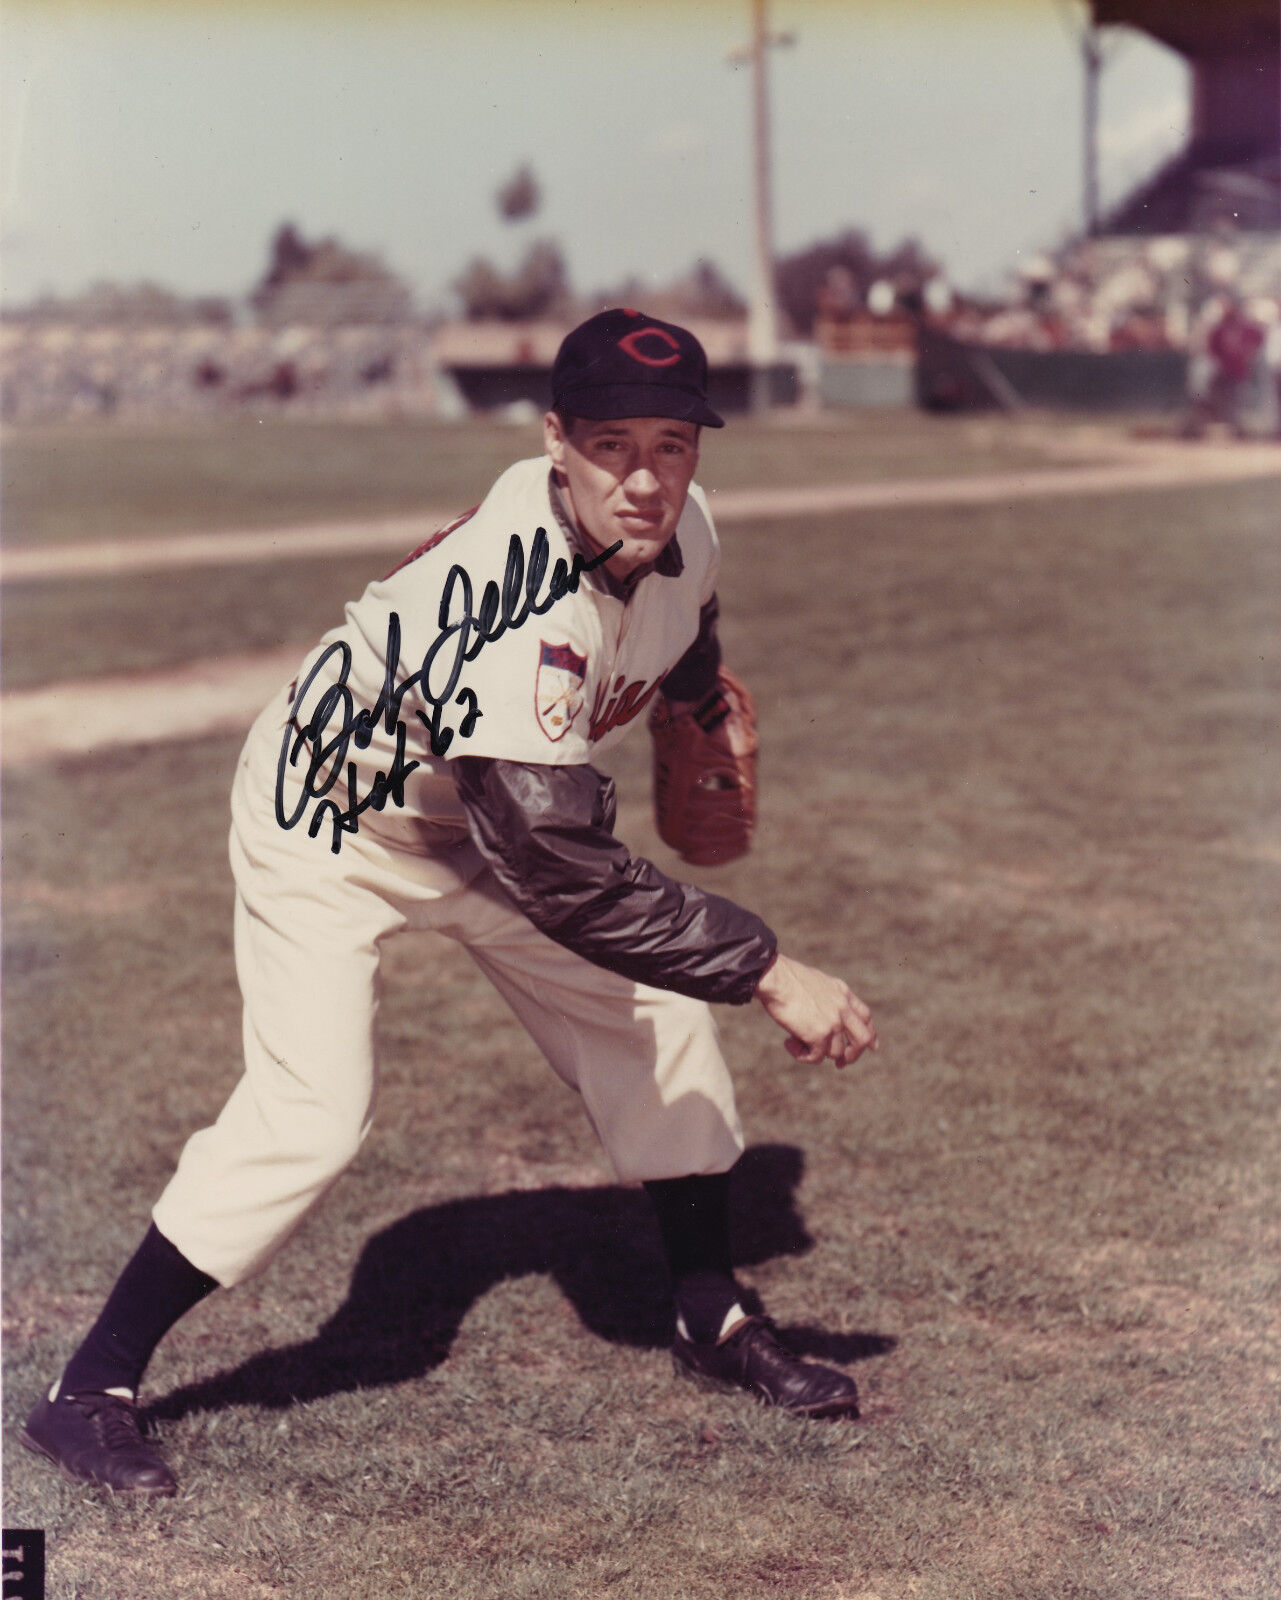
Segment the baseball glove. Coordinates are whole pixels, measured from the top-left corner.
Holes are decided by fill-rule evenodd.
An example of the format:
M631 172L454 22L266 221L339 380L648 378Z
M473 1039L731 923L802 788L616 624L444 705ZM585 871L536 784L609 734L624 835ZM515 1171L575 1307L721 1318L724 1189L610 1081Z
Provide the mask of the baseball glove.
M654 748L654 804L659 836L686 861L695 865L716 865L734 860L747 853L755 826L757 733L756 710L752 697L740 680L721 666L715 688L698 704L676 711L661 695L655 698L648 720Z

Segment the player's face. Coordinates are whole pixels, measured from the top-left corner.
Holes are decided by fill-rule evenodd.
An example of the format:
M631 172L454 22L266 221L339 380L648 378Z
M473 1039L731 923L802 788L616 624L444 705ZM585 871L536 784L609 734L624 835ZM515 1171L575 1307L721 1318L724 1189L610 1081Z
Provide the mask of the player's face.
M695 424L663 418L632 418L604 421L574 418L567 430L553 412L545 417L545 446L559 475L571 512L581 529L601 549L620 541L623 547L605 566L618 579L656 560L674 535L698 462L699 429Z

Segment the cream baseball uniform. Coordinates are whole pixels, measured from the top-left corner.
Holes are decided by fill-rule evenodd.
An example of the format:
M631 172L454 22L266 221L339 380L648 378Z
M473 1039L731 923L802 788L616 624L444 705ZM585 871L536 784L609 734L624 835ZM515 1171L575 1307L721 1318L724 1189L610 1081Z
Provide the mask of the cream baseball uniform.
M553 367L546 458L516 464L472 514L437 534L351 606L253 725L233 785L231 855L236 884L235 959L243 996L244 1073L216 1122L190 1138L145 1234L59 1378L29 1415L21 1441L76 1482L147 1495L174 1495L177 1481L140 1429L135 1396L157 1342L204 1296L258 1272L357 1152L373 1112L380 945L400 929L432 930L462 943L584 1106L620 1177L642 1181L655 1208L677 1313L672 1351L677 1367L809 1417L857 1414L857 1388L845 1374L796 1359L763 1315L744 1315L732 1267L728 1174L743 1144L708 1001L747 1004L778 959L777 938L757 915L699 886L668 877L614 836L614 786L591 762L626 733L656 694L706 709L717 687L716 542L705 498L689 484L699 428L724 425L707 400L707 355L689 331L623 307L595 315L564 338ZM581 457L571 437L579 419L592 424ZM449 997L425 982L422 1005L448 1005ZM593 540L605 528L619 533L607 550Z
M473 842L449 763L463 755L548 766L584 766L621 739L698 634L700 613L714 592L719 550L705 496L692 487L676 532L676 559L643 577L625 604L584 567L552 498L548 460L539 457L510 467L475 512L436 537L387 578L371 584L257 720L242 751L233 794L231 854L237 890L234 952L244 1001L245 1072L215 1124L193 1135L153 1213L156 1225L192 1264L227 1286L258 1272L357 1152L373 1115L379 944L395 931L431 929L463 943L585 1109L620 1178L633 1180L727 1171L742 1150L742 1135L711 1012L705 1001L618 975L547 938L509 899ZM424 1005L448 1005L448 997L428 992Z

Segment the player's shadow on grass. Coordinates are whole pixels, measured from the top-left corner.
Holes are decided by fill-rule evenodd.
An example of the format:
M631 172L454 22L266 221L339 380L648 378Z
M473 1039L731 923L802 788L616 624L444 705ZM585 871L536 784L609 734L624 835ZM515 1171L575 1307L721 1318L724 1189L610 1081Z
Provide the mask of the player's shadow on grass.
M173 1391L147 1407L147 1416L163 1421L240 1404L282 1407L332 1394L415 1379L445 1360L466 1312L497 1282L536 1273L551 1275L589 1329L612 1342L643 1348L663 1347L671 1340L673 1311L656 1221L644 1192L612 1185L580 1189L557 1187L454 1200L415 1211L371 1238L360 1256L346 1300L310 1341L257 1354L237 1368ZM813 1244L796 1209L795 1190L805 1166L802 1152L789 1145L761 1145L747 1151L733 1174L732 1209L735 1263L752 1266L779 1255L803 1255ZM837 1334L804 1324L782 1330L796 1353L848 1363L887 1351L896 1341L876 1334Z

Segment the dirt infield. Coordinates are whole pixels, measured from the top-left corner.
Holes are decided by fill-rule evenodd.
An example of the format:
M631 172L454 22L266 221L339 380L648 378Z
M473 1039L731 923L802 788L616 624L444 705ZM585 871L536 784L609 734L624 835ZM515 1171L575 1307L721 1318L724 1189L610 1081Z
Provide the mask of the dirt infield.
M0 698L0 760L8 767L120 745L153 743L243 728L298 663L299 645L268 652L200 661L177 668L11 692ZM958 477L821 486L722 491L712 501L719 523L775 516L810 516L849 510L1002 503L1074 494L1125 492L1281 476L1281 447L1196 447L1163 443L1127 446L1124 459L1107 464ZM418 538L424 525L448 520L447 513L426 511L417 516L217 535L196 535L6 551L0 571L7 583L273 560L281 557L401 549Z
M297 645L279 650L223 659L207 659L160 672L96 679L87 683L58 684L42 690L11 693L0 698L0 758L5 766L23 765L58 756L75 756L111 746L158 743L168 740L245 729L273 692L290 678L301 655Z

